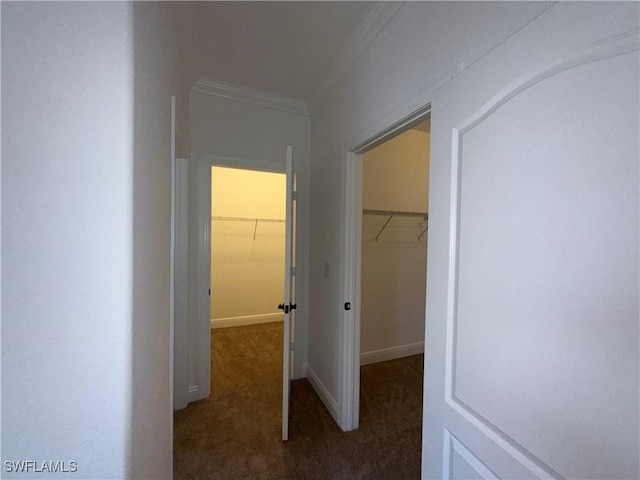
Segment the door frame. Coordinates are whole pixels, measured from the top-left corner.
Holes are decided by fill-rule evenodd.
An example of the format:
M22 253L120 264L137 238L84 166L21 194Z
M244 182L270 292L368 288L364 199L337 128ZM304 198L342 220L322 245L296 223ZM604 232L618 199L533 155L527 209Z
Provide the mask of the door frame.
M285 210L285 257L284 280L284 303L281 304L284 316L283 329L283 352L282 384L283 388L282 401L282 440L287 441L289 437L290 403L293 356L292 355L292 335L295 322L295 311L297 307L295 297L296 276L295 271L296 260L295 249L295 239L297 203L296 179L293 161L293 148L292 144L286 144L286 158L285 189L286 193Z
M175 347L174 349L175 335L176 265L176 225L177 221L176 214L178 208L176 194L177 175L176 142L176 99L175 95L171 95L170 100L170 172L171 176L170 183L170 249L169 253L170 259L169 292L169 369L169 428L171 448L169 458L169 467L173 470L174 406L174 382L175 376L174 365Z
M211 273L211 171L212 166L286 174L285 163L264 158L223 155L212 153L194 153L192 167L189 172L189 247L189 323L190 327L188 368L189 372L188 403L209 397L211 389L210 376L211 371L210 316L210 297L209 293Z
M365 152L420 123L431 115L431 102L426 102L399 120L394 120L393 116L386 117L388 127L380 129L373 135L368 136L364 141L352 140L343 149L342 175L343 215L341 238L341 265L340 286L343 302L340 307L341 319L339 330L338 385L339 425L343 431L350 431L359 428L360 391L361 291L362 231L362 204L363 190L362 175L363 169L362 156Z
M170 367L172 411L186 407L188 403L188 334L189 328L188 317L188 196L189 162L188 158L173 158L172 162L171 229L171 295L172 299L171 312Z

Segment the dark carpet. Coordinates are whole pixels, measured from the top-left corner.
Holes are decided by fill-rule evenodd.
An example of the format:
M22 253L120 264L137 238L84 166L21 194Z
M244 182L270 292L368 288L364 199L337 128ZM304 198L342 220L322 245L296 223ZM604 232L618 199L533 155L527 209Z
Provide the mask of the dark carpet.
M418 479L420 475L423 358L419 355L361 367L361 394L360 429L345 433L340 430L306 379L292 381L291 398L290 440L281 442L281 401L282 323L268 324L212 330L212 393L209 399L192 403L185 409L174 413L174 476L175 480L214 479L370 479L393 480Z

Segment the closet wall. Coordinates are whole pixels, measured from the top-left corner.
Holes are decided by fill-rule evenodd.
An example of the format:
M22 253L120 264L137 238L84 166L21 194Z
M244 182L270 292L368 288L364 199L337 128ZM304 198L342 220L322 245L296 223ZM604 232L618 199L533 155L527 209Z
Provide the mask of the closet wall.
M282 320L282 314L277 309L277 304L283 300L285 232L285 174L216 167L212 169L211 314L211 328L241 324L258 323Z
M397 358L423 352L424 334L426 278L427 222L422 216L393 216L369 213L367 211L428 212L429 154L429 141L428 124L422 124L419 129L409 130L363 154L363 198L361 336L361 365Z

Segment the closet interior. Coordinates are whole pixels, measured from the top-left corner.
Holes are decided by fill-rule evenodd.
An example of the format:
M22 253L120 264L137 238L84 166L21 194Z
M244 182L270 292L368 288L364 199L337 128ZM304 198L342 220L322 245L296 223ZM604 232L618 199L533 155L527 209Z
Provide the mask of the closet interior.
M211 324L213 328L282 321L282 314L276 309L283 296L284 280L285 174L217 167L212 167L211 245Z
M424 324L425 320L427 235L428 229L429 141L430 121L426 120L418 125L363 153L363 192L361 284L361 365L369 364L422 353L424 349Z

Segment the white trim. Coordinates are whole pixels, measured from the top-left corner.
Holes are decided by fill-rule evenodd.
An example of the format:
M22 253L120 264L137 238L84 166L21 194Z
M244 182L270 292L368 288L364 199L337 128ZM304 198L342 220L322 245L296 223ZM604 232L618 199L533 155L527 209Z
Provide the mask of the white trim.
M284 162L264 158L240 156L222 155L214 153L205 153L201 155L201 159L212 166L219 167L254 170L275 173L285 173L285 167Z
M2 325L2 290L1 286L2 282L2 270L1 266L2 262L2 255L0 254L0 325ZM2 389L0 384L0 413L2 410ZM1 206L2 202L1 187L2 182L0 180L0 212L2 212ZM2 435L0 435L0 452L2 452ZM0 359L2 358L2 347L0 341ZM0 178L1 180L2 163L0 160ZM0 25L2 24L1 22L2 12L2 8L0 8ZM0 74L0 92L2 91L1 80L2 76ZM1 35L0 36L0 52L2 44ZM2 116L0 107L0 126L1 124L1 118ZM0 217L0 231L2 222L1 219L1 214ZM0 235L0 245L1 247L2 240L1 242L2 235ZM0 372L1 370L1 359L0 362ZM0 252L3 250L0 247ZM1 70L1 63L0 65L0 72ZM5 169L6 172L6 166ZM5 203L6 206L6 200Z
M270 313L268 314L261 314L242 316L219 318L210 320L210 325L211 329L223 328L241 326L279 322L283 321L283 313Z
M449 480L453 478L453 456L454 452L461 456L476 472L482 478L486 480L495 480L499 478L476 456L463 444L445 427L443 438L444 443L443 448L443 479Z
M363 20L353 33L326 73L319 82L310 96L308 101L309 109L312 113L319 107L324 99L362 54L395 15L405 2L398 2L379 1L374 3Z
M188 395L189 403L193 402L194 401L201 400L202 398L200 394L200 390L198 385L192 385L188 387Z
M343 195L344 213L343 226L344 231L341 241L341 289L343 297L338 315L342 318L342 329L339 340L339 373L338 394L340 409L340 420L338 424L344 432L359 428L360 380L360 303L361 293L360 289L361 261L362 189L362 156L352 153L345 153L345 160L343 164ZM351 310L344 310L344 302L350 302Z
M188 285L189 281L188 262L188 245L189 163L187 158L177 158L174 163L172 184L172 195L175 204L172 219L174 229L172 237L174 242L174 278L175 282L173 287L174 301L172 312L174 319L172 331L173 335L172 339L173 351L172 362L174 371L173 376L173 409L181 409L186 407L188 403L189 351L189 319L188 304L189 300Z
M435 92L441 88L452 79L454 75L448 75L429 87L418 89L416 93L408 94L405 100L395 105L374 119L362 129L356 133L349 136L344 145L352 152L362 153L405 129L410 127L414 120L426 117L431 111L431 100Z
M189 335L190 363L188 368L193 369L200 387L197 397L189 396L189 402L206 398L210 395L211 349L210 341L211 321L211 299L209 293L211 274L211 166L224 166L282 173L284 169L284 161L277 162L268 159L237 156L220 155L210 152L192 152L192 161L189 167L189 227L189 247L188 251L189 271L188 305L189 317L189 328L198 333Z
M419 354L424 352L424 342L417 342L410 344L402 345L364 352L360 354L360 366L381 362L405 357Z
M293 165L293 146L289 144L285 149L286 174L285 235L284 305L293 305L296 300L292 297L295 293L295 278L293 268L296 262L294 243L295 219L294 215L295 203L294 197L295 185L295 175ZM283 363L282 376L283 386L282 405L282 440L287 441L289 437L290 404L291 378L293 370L294 355L292 353L292 324L296 318L293 310L285 306L283 313L284 324L283 329Z
M189 245L188 249L189 267L188 271L189 279L188 293L189 299L188 311L189 319L188 337L189 347L189 377L199 385L198 398L194 398L190 393L189 401L207 398L210 394L211 382L210 308L211 302L209 293L211 274L211 165L201 160L197 152L192 152L192 160L189 165L189 210L188 214L189 228Z
M372 131L370 126L368 130L374 132L373 136L367 134L362 132L350 139L346 144L351 146L350 150L359 153L363 153L387 141L393 137L405 131L422 122L431 113L431 108L430 101L428 100L424 103L419 103L417 107L411 106L409 110L404 105L400 108L395 108L388 116L382 116L376 122ZM426 93L426 98L430 99L435 89ZM403 111L410 111L409 114L402 116ZM390 124L391 119L398 118L398 120Z
M170 217L170 271L169 294L169 378L169 415L168 419L171 444L171 449L168 460L169 471L173 471L174 409L174 342L175 320L175 296L176 274L175 264L176 254L176 241L175 243L177 201L176 196L176 137L175 133L176 127L176 99L175 95L171 95L170 100L170 164L171 174Z
M340 303L338 317L343 319L339 328L338 382L338 395L340 410L340 420L337 424L345 431L356 429L359 425L360 379L361 293L362 222L362 150L371 147L430 115L431 110L430 101L413 109L411 114L398 117L396 110L391 116L384 116L380 119L381 125L387 125L387 128L381 128L376 135L366 137L366 142L348 144L343 148L342 197L341 265L341 282L342 302L351 302L351 311L345 311Z
M295 379L307 378L308 374L308 365L307 363L303 363L300 367L299 375L298 376L294 376L294 380Z
M320 379L311 366L307 364L307 376L308 380L331 415L338 424L338 412L337 403L334 397L330 393L328 389Z
M207 95L215 96L285 112L306 116L310 116L309 109L306 102L302 100L278 95L232 84L205 78L201 78L192 88L191 91Z

